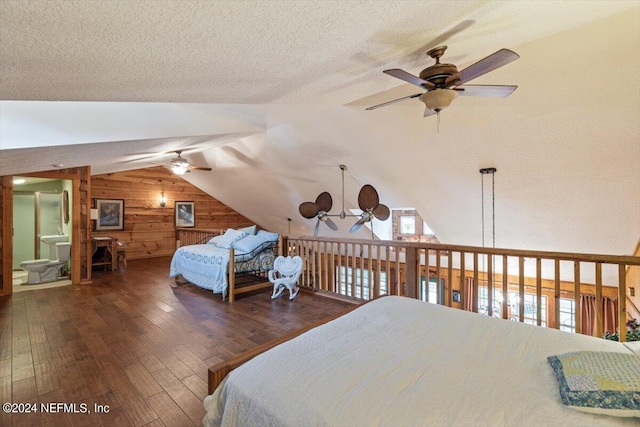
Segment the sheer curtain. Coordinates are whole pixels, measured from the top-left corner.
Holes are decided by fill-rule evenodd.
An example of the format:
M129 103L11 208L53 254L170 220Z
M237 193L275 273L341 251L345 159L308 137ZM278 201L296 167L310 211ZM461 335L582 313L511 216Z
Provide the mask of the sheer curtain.
M473 294L473 278L471 278L467 277L466 279L465 277L465 289L466 299L464 303L464 310L471 311L473 310L473 298L478 298L476 297L478 296Z
M582 333L586 335L597 336L596 309L596 297L593 295L580 295L580 312L582 329ZM603 332L609 332L613 333L617 331L618 325L617 313L618 303L616 299L604 298L602 300L603 316Z

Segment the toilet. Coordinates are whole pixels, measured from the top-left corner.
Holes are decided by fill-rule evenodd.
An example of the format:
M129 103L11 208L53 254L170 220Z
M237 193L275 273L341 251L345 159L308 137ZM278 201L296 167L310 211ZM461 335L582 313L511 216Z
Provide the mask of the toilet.
M67 263L70 258L70 254L71 244L68 242L55 243L56 260L41 259L24 261L20 263L20 267L24 270L28 272L28 279L27 284L36 284L54 281L58 280L60 269Z

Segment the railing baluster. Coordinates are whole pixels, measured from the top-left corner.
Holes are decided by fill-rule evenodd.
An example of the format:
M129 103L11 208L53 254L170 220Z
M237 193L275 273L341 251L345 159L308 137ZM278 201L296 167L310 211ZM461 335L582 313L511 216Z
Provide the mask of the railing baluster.
M554 289L555 311L555 328L559 330L561 325L560 322L560 299L561 295L560 290L560 260L555 258L554 263Z
M460 251L460 266L459 285L460 289L459 289L461 297L460 301L464 310L468 305L468 301L469 296L467 290L465 272L465 257L466 255L464 251Z
M542 325L542 275L541 258L537 257L536 260L536 317L537 325L540 326Z
M436 250L436 299L437 299L436 303L439 304L443 304L443 301L441 287L441 267L440 250Z
M335 293L336 291L336 272L335 251L335 243L331 241L331 262L330 260L331 268L331 291Z
M396 286L395 293L397 295L404 295L401 279L400 253L401 249L399 246L395 246L396 251L395 254L395 282Z
M595 282L596 314L596 336L602 337L604 333L603 304L602 287L602 267L601 263L596 262L595 265Z
M488 298L487 309L487 313L489 317L493 317L493 255L488 254L486 255L487 259L487 294Z
M448 252L448 268L447 266L448 271L447 282L445 288L445 303L448 307L452 307L452 296L453 274L453 267L452 269L453 261L453 255L451 249Z
M390 273L391 269L390 268L390 246L386 246L386 257L385 261L386 279L386 294L389 295L393 292L391 292L391 287L392 281Z
M582 329L582 325L580 313L581 313L580 294L580 261L574 261L574 292L575 314L575 329L576 333L583 333Z
M618 313L619 335L619 342L626 342L627 333L626 326L626 267L622 264L618 264L618 274L619 278L618 289Z
M479 280L478 267L478 253L474 251L473 256L474 267L473 274L474 272L472 303L472 311L476 313L478 312Z
M343 279L342 248L342 242L339 242L338 245L338 280L339 294L344 295L346 294L346 277L345 280L345 289L344 294L342 288Z
M501 309L502 319L509 319L508 307L509 306L508 301L509 292L508 285L508 256L503 254L502 277L502 294L503 298L502 299Z
M351 246L352 253L351 260L352 284L351 282L351 295L352 297L356 297L356 288L357 284L356 269L356 245L354 242Z
M524 257L520 255L519 260L519 318L519 322L524 322L525 295L525 287L524 282L525 284L524 278L525 280L524 271Z
M373 288L373 282L372 277L373 273L372 264L372 247L370 243L367 248L368 248L368 258L367 273L368 271L367 279L368 285L369 299L373 299L374 295Z
M427 248L426 250L425 248L425 280L426 278L425 289L426 296L425 300L430 303L429 297L430 275L430 254L431 250Z

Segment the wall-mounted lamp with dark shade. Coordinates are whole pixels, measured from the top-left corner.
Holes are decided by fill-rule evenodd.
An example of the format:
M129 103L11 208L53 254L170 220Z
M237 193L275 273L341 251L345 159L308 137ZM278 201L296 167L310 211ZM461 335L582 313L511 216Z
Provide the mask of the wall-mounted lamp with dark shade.
M159 202L161 207L163 207L163 209L166 205L166 199L163 191L162 193Z

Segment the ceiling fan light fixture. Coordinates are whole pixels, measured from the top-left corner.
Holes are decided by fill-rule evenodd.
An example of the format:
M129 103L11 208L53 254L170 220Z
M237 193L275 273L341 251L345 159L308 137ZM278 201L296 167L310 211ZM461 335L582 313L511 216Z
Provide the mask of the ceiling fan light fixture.
M435 90L427 91L418 98L427 106L425 107L429 109L438 112L450 106L453 101L458 97L458 93L456 90L448 89L433 89Z
M189 167L185 164L175 164L171 166L171 168L172 172L177 175L183 175L187 172L188 168Z

